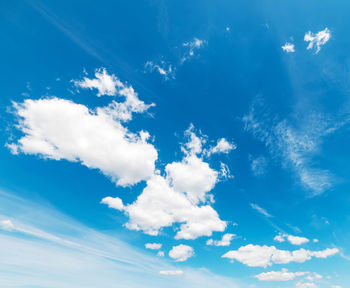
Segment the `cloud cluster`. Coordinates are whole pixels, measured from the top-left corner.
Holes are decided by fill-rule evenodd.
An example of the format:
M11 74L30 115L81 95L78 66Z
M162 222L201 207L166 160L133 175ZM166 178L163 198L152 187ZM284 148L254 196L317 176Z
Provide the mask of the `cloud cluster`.
M205 142L205 137L197 136L192 125L185 132L185 136L188 141L182 145L181 149L184 153L183 160L169 163L164 167L165 175L161 175L159 171L155 171L151 178L147 181L146 186L141 193L133 203L126 205L120 205L122 202L120 198L105 197L101 202L111 207L124 212L130 218L125 227L134 230L140 230L149 235L158 235L161 230L165 227L170 227L176 223L181 223L179 228L175 236L176 239L195 239L201 236L211 236L213 231L223 232L227 226L226 222L220 219L218 214L210 205L213 201L213 195L210 193L219 180L219 176L224 173L228 178L229 169L225 167L225 172L221 173L211 168L208 163L204 161L203 157L207 151L204 146Z
M183 262L187 260L189 258L193 256L194 256L194 249L191 247L187 245L179 244L181 245L173 246L172 248L169 252L169 257L170 257L176 261L179 262Z
M308 46L307 47L308 50L313 48L315 45L315 52L316 54L320 51L321 47L322 46L328 42L331 37L330 29L326 28L324 30L320 31L315 34L310 31L306 33L304 37L304 41L309 42Z
M235 234L227 233L225 234L224 234L221 240L218 240L208 239L206 243L207 245L222 246L228 246L230 245L232 240L237 235Z
M232 250L228 252L221 257L228 258L232 260L236 260L250 267L264 267L271 266L273 263L278 264L286 264L291 262L295 262L302 263L309 260L313 257L318 258L326 258L336 254L340 251L336 248L328 248L324 250L318 251L313 251L302 249L292 251L282 250L277 249L275 246L263 246L257 245L250 244L241 247L237 250Z
M297 277L303 276L309 273L310 272L288 272L288 270L284 268L280 271L276 271L264 272L260 274L253 276L256 278L260 281L273 282L288 281L293 280Z
M286 240L288 240L291 244L296 245L301 245L309 242L310 240L304 237L289 235L281 233L274 237L274 240L279 242L283 242Z

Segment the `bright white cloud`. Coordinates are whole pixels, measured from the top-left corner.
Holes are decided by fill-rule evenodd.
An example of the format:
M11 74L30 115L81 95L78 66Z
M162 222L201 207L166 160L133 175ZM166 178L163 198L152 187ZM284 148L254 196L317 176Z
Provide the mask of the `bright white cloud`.
M161 243L146 243L145 246L146 249L154 250L158 250L161 249L162 245Z
M222 246L228 246L230 245L232 240L237 235L235 234L227 233L225 234L224 234L221 240L218 240L208 239L206 243L207 245Z
M122 200L118 197L112 198L114 197L106 197L101 200L102 205L103 204L105 204L110 208L112 208L118 210L123 210L124 208L124 206Z
M191 247L187 245L179 244L181 245L173 246L172 248L169 252L169 257L170 257L176 261L179 262L183 262L194 255L194 249Z
M15 227L11 220L9 219L5 219L7 220L1 220L0 223L0 228L7 231L12 231L16 228Z
M218 213L207 203L213 202L213 196L210 192L218 181L219 173L210 167L209 164L197 155L203 151L202 146L203 140L194 133L194 127L191 125L189 129L185 132L188 142L182 145L182 149L185 154L183 159L179 162L173 162L166 165L165 168L166 175L164 177L157 172L147 181L146 186L135 202L124 206L117 205L116 209L124 212L130 218L125 227L134 230L140 230L149 235L158 235L161 229L165 227L169 227L176 223L181 223L180 227L175 236L176 239L195 239L201 236L211 236L213 231L222 232L225 230L227 225L225 221L220 220ZM106 203L111 201L106 199L101 202Z
M263 208L257 205L258 204L251 203L250 206L259 213L269 218L270 218L274 217L270 214Z
M253 267L264 267L271 266L273 263L278 264L286 264L291 262L295 262L302 263L309 260L313 257L320 258L326 258L336 254L340 251L336 248L328 248L324 250L318 251L313 251L302 249L292 251L282 250L277 249L275 246L263 246L257 245L250 244L241 247L237 250L232 250L228 252L221 257L228 258L232 260L236 260L248 266Z
M295 52L295 48L294 44L287 42L282 46L281 45L282 50L288 53L292 53Z
M104 108L105 112L111 115L115 119L122 121L130 121L132 118L132 113L142 113L146 111L155 104L146 104L138 98L138 94L134 90L132 86L128 86L120 81L115 75L109 75L104 68L96 69L95 77L97 78L91 79L84 77L84 80L80 81L75 80L74 82L77 87L92 89L97 89L98 91L97 96L107 95L112 96L118 95L125 98L125 102L119 102L113 101L109 106Z
M253 276L256 278L260 281L275 282L284 281L288 281L293 280L297 277L303 276L309 273L310 272L288 272L288 270L284 268L280 271L276 271L264 272L260 274Z
M306 33L304 37L304 41L309 42L308 46L307 47L308 50L313 48L315 45L316 49L316 54L320 51L321 47L322 46L328 42L331 37L330 29L326 28L325 29L315 34L310 31Z
M74 103L72 101L57 98L34 100L27 99L21 104L14 103L16 114L20 119L17 128L26 134L16 142L8 145L13 153L22 152L26 154L36 154L46 158L57 160L63 159L80 163L88 168L97 169L121 186L131 185L149 178L153 174L157 157L157 152L153 145L147 142L148 133L143 131L137 134L130 132L118 121L113 118L113 109L98 108L94 111L90 111L86 106Z
M236 149L237 148L235 144L233 143L228 142L225 138L222 138L218 140L216 146L210 148L208 152L208 156L209 155L217 153L222 153L227 154L232 150Z
M162 257L164 257L165 256L164 251L158 251L157 256Z
M209 205L198 206L194 204L187 198L185 194L177 191L171 187L166 179L159 175L154 175L147 183L146 187L134 203L128 205L123 209L129 217L129 221L126 225L129 229L136 230L141 230L150 235L158 235L161 228L171 226L175 223L181 223L180 228L175 237L177 239L194 239L201 236L210 236L213 231L224 231L226 227L226 222L221 221L216 211Z
M168 164L165 168L169 181L172 185L175 190L182 193L186 194L188 199L197 205L200 202L205 202L207 193L213 189L217 181L218 176L218 172L210 168L209 164L205 162L201 159L194 155L186 157L180 162L175 162Z
M280 234L275 237L274 240L280 242L284 242L286 238L291 244L296 245L301 245L309 242L310 240L304 237L289 235L280 233Z
M168 275L172 276L181 275L185 273L181 270L162 270L158 272L160 273L158 274L163 275L167 275L168 277Z
M117 88L124 88L124 86L120 80L114 75L109 75L106 70L107 69L101 68L96 70L94 79L90 79L86 77L84 77L82 81L77 80L73 81L76 86L79 87L89 89L95 89L99 90L97 96L104 96L102 95L115 96L117 93Z

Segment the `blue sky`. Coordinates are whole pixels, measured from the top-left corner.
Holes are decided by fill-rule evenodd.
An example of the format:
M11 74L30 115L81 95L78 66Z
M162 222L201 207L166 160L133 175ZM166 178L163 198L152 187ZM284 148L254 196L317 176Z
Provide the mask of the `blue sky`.
M230 287L331 288L348 287L350 263L349 164L350 78L348 48L350 44L348 15L349 5L346 1L202 1L102 1L9 1L0 3L2 83L1 111L0 220L0 287Z

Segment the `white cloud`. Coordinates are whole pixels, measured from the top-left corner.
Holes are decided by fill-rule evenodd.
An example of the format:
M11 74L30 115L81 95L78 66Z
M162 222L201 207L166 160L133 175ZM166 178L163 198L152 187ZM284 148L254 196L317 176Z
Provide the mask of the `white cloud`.
M182 161L169 163L165 167L166 176L162 176L158 171L147 181L146 186L135 202L127 205L117 207L118 210L122 210L129 218L126 227L133 230L140 230L149 235L158 235L161 229L165 227L169 227L176 223L182 223L175 236L176 239L195 239L201 236L211 236L213 231L222 232L226 229L227 223L219 218L218 214L208 203L213 202L213 196L210 192L218 181L219 173L210 167L209 164L197 155L203 151L202 146L203 140L194 133L194 127L192 125L185 133L189 141L182 146L182 149L185 154Z
M198 206L194 204L187 198L185 194L177 191L171 187L166 179L159 175L154 175L147 183L146 187L135 202L125 207L124 209L129 217L129 221L126 225L129 229L136 230L141 230L150 235L158 235L161 228L172 226L175 222L182 223L175 237L177 239L194 239L201 236L210 236L213 231L224 231L226 227L226 222L221 221L216 211L209 205Z
M195 53L195 51L203 47L206 42L197 38L193 38L193 40L188 42L184 42L183 45L183 47L187 47L188 49L188 50L182 58L181 60L181 64L182 64L193 57Z
M270 214L263 208L257 205L257 204L252 203L250 204L251 208L252 208L261 214L269 218L270 218L274 217Z
M103 204L105 204L110 208L112 208L118 210L123 210L124 208L124 206L122 200L118 197L112 198L114 197L106 197L101 200L102 205Z
M175 190L182 193L185 193L188 199L197 205L200 202L205 202L207 193L213 189L217 181L218 176L218 172L210 168L209 164L205 162L201 159L194 155L186 157L180 162L174 162L166 165L165 169L167 174L167 177Z
M342 288L342 286L336 285L332 285L331 288Z
M128 121L132 119L132 113L142 113L146 111L155 104L146 104L138 98L138 94L134 90L132 86L128 86L120 81L114 74L110 75L107 72L104 68L96 69L95 77L97 78L91 79L84 77L84 80L80 81L75 80L74 82L76 86L83 88L94 89L98 90L97 96L107 95L112 96L118 95L125 98L125 102L118 102L114 101L107 107L103 109L106 113L111 115L115 119L122 121Z
M162 257L166 256L165 255L163 251L158 251L157 256Z
M274 240L280 242L284 242L286 238L291 244L296 245L301 245L309 242L310 240L304 237L294 236L292 235L282 234L281 233L275 237Z
M11 220L9 219L5 219L7 220L1 220L0 223L0 228L7 231L12 231L16 228L15 227Z
M342 126L346 122L336 122L322 114L310 113L303 118L298 120L299 123L292 125L291 121L284 120L280 121L266 112L266 108L261 101L255 101L249 114L245 115L243 119L246 131L251 132L255 137L264 142L272 156L280 161L283 168L291 168L295 173L304 187L311 192L313 196L322 193L331 187L334 181L329 171L321 169L315 168L311 161L313 156L320 152L320 147L322 142L322 138L333 133Z
M338 253L340 251L336 248L328 248L324 250L318 251L313 251L302 249L292 251L282 250L277 249L275 246L263 246L257 245L250 244L241 247L237 250L232 250L228 252L221 257L228 258L232 260L236 260L248 266L253 267L264 267L271 266L273 263L278 264L286 264L291 262L295 262L302 263L309 260L313 257L320 258L326 258L333 255Z
M309 273L310 272L288 272L288 270L284 268L280 271L274 271L266 272L253 276L256 278L260 281L276 282L283 281L288 281L293 280L297 277L303 276Z
M311 282L297 282L296 284L296 288L318 288L318 287L315 283Z
M308 46L307 47L308 50L313 48L315 44L316 48L316 54L320 51L321 47L322 46L328 42L331 37L330 29L326 28L325 29L315 34L310 31L306 33L304 37L304 41L309 42Z
M175 79L175 68L173 68L171 64L164 63L166 62L162 60L159 64L157 64L151 61L147 61L145 65L145 68L150 72L156 71L165 79L163 80L168 80L171 78Z
M168 277L168 275L172 276L181 275L185 273L181 270L162 270L158 272L160 273L158 274L163 275L167 275Z
M193 124L190 124L189 128L184 132L185 136L188 140L181 148L182 151L187 155L194 154L198 154L202 153L203 147L203 143L204 145L206 141L205 136L197 136L195 132L193 131L195 130Z
M236 235L237 234L233 234L227 233L223 235L222 240L218 240L208 239L206 243L207 245L222 246L228 246L230 245L232 240Z
M187 245L179 244L181 245L173 246L172 248L169 252L169 257L176 260L178 262L183 262L194 255L194 251L193 248Z
M283 50L284 51L288 53L292 53L295 52L295 48L294 44L287 42L282 46L281 47Z
M157 243L146 243L145 246L146 249L157 250L161 249L162 245L163 244Z
M13 153L22 152L26 154L36 154L46 158L57 160L65 159L69 161L78 162L89 168L98 169L105 175L110 177L118 185L124 186L131 185L150 178L154 171L157 158L157 152L153 145L147 142L148 136L147 132L142 131L137 134L131 132L115 119L113 107L98 108L94 111L90 111L86 106L67 100L56 98L33 100L27 99L21 104L15 103L16 115L20 118L17 128L26 134L16 142L8 145Z
M77 80L73 81L76 86L79 87L87 89L95 89L99 90L97 96L104 96L102 95L115 96L117 93L117 87L120 88L124 88L124 86L120 80L114 75L109 75L106 70L107 69L101 68L96 70L95 75L96 78L92 79L85 77L81 81Z
M206 153L209 155L217 153L222 153L227 154L232 150L236 149L237 148L235 144L233 143L228 142L225 138L222 138L218 140L216 146L210 148L208 152Z

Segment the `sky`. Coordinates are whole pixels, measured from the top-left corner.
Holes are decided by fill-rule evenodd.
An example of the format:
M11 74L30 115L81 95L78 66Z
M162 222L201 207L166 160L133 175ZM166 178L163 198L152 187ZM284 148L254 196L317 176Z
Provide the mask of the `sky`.
M1 63L0 134L0 287L120 287L291 288L349 288L350 252L350 195L350 151L350 60L348 49L350 44L348 12L350 5L347 1L211 1L203 0L181 1L150 0L128 1L14 1L0 2Z

